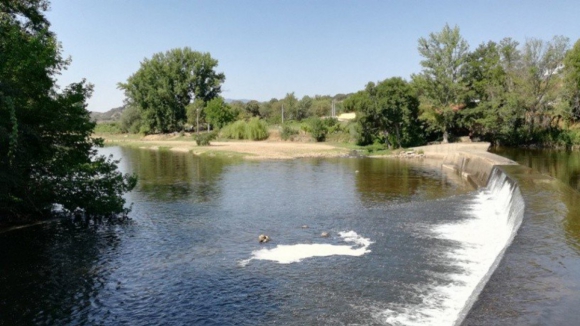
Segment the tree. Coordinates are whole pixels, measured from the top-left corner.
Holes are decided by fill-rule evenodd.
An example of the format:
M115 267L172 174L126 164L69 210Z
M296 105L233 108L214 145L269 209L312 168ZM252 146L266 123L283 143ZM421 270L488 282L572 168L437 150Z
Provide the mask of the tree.
M570 118L574 121L580 120L580 38L574 45L572 49L568 51L564 60L565 78L565 89L566 93L565 96L568 107L568 113Z
M252 100L245 104L244 109L245 114L250 118L255 117L260 117L260 106L258 101Z
M236 117L232 110L224 101L220 96L209 101L204 109L206 121L212 125L216 128L221 128L230 123L234 121Z
M568 38L557 36L548 42L537 39L528 39L524 45L521 55L521 60L518 78L520 83L517 86L517 92L526 110L525 115L525 121L527 129L527 141L533 141L537 127L544 129L550 128L558 118L558 114L554 112L555 104L559 97L562 68L563 61L569 46L569 42Z
M316 116L320 117L325 116L329 116L331 111L332 104L332 100L329 97L325 96L321 96L317 95L313 100L312 104L310 108L310 115L312 116Z
M208 102L219 95L221 91L221 85L225 80L225 74L214 72L219 62L212 58L209 53L202 53L194 51L187 47L182 49L173 49L164 53L155 53L151 59L145 59L136 73L129 77L126 83L119 83L118 87L124 91L129 103L138 107L141 112L142 122L153 132L167 132L181 130L186 120L186 106L197 99Z
M187 123L191 125L195 126L195 131L199 133L200 129L200 121L203 121L205 118L205 114L203 110L205 107L205 102L200 99L196 99L191 103L187 105L186 109Z
M466 62L469 47L467 42L462 38L458 27L451 28L446 24L442 31L438 33L431 33L428 39L420 38L418 49L424 60L420 61L423 68L422 74L412 76L414 81L418 87L425 103L421 118L428 121L432 129L443 133L443 141L448 142L448 130L455 125L456 113L465 106L466 81L462 78L461 69Z
M141 118L140 113L138 108L134 106L126 106L123 111L120 118L120 128L123 133L133 133L135 134L141 132Z
M59 92L54 78L69 62L62 58L59 45L43 13L49 6L48 2L40 0L0 1L0 220L7 219L18 221L25 219L39 219L51 214L55 204L60 204L65 212L82 211L88 217L110 216L127 212L122 194L132 189L136 182L135 177L121 174L117 169L117 161L97 155L96 147L104 145L102 139L92 139L91 135L95 126L86 109L86 100L92 92L92 86L83 81L69 85Z
M400 77L394 77L375 84L369 82L365 89L349 97L345 102L345 108L350 111L355 111L359 113L357 119L359 134L358 144L365 145L378 141L386 143L389 148L407 146L415 144L419 141L418 127L416 122L418 114L419 102L410 85Z
M515 66L514 57L519 57L516 44L507 39L498 44L494 42L483 43L473 52L468 55L467 63L463 67L464 78L467 82L468 93L467 108L461 111L462 126L466 127L472 135L477 135L491 142L508 144L511 140L517 141L517 131L522 124L519 113L520 109L515 103L512 93L509 89L513 83L509 81L508 68ZM503 58L502 53L507 54L507 60Z
M300 114L298 111L298 100L294 94L294 92L290 93L287 93L285 97L282 101L282 105L284 106L284 121L293 120L300 120L301 118Z
M305 118L309 115L313 102L312 98L306 95L301 99L298 102L296 110L296 118L297 120L301 120Z

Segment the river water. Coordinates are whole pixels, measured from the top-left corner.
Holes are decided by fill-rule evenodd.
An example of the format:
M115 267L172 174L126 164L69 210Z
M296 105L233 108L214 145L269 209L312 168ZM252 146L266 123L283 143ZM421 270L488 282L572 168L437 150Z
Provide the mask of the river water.
M85 225L64 220L0 233L0 325L32 324L73 325L113 324L150 325L168 324L217 325L450 325L461 322L472 325L568 323L575 317L573 305L578 303L580 235L574 191L521 170L507 171L523 183L522 194L526 200L533 197L534 206L527 204L519 232L510 211L514 204L509 184L499 184L496 190L474 190L451 174L443 174L440 169L415 161L347 158L254 162L225 157L197 157L186 153L110 147L101 151L122 158L121 169L139 174L139 186L126 197L134 205L129 225ZM268 234L272 240L265 244L258 243L258 234ZM475 302L482 280L490 280ZM487 221L488 216L498 216L496 225ZM465 309L473 304L469 315Z
M503 259L490 279L465 321L464 325L578 325L578 307L580 307L580 194L580 152L575 151L496 149L496 153L516 161L522 165L506 168L517 181L521 189L526 205L524 220L512 244L507 250Z

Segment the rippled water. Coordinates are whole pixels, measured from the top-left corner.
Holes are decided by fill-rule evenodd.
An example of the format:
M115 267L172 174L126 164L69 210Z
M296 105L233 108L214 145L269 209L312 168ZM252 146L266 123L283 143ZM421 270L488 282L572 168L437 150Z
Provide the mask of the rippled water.
M578 177L580 170L580 151L527 150L503 149L496 152L523 164L505 168L519 183L526 205L524 220L520 229L512 244L506 252L504 258L487 284L463 325L578 325L578 307L580 307L580 199Z
M285 325L385 325L403 320L428 321L434 324L445 319L446 307L454 302L445 299L445 290L458 286L457 277L466 272L453 253L463 249L462 244L448 235L460 236L463 231L445 234L446 225L468 224L473 215L468 208L481 201L482 194L437 169L415 162L377 159L310 159L286 161L249 162L225 157L197 157L190 154L112 147L102 151L123 158L121 169L139 174L139 186L127 197L134 205L131 224L122 226L84 225L61 221L0 233L0 325L29 324L75 325L112 324L150 325L165 324L228 325L280 324ZM493 276L491 290L485 290L465 324L505 324L506 319L482 312L505 295L497 289L506 285ZM512 271L530 262L510 259L508 269ZM514 256L512 247L522 247L519 233L505 256ZM282 260L285 249L293 255L300 249L300 259ZM257 237L262 233L270 236L272 241L259 245ZM516 309L517 305L502 300L506 310ZM506 262L498 267L499 275L505 275ZM330 237L321 237L321 232L328 232ZM320 247L330 254L320 255Z
M250 162L221 158L199 158L189 154L121 148L107 148L103 151L123 158L122 168L140 175L139 187L127 197L134 205L131 224L124 226L86 226L64 221L0 233L0 289L0 323L8 325L19 323L55 324L160 324L240 325L272 323L285 325L385 324L377 314L393 303L421 301L421 284L446 282L444 272L450 268L442 256L453 244L426 235L433 225L467 216L453 209L470 199L469 188L442 175L438 170L405 162L367 159L345 159ZM244 266L239 262L251 258L254 252L283 245L322 244L333 246L360 245L346 240L340 233L351 231L370 242L368 252L360 256L340 255L306 258L296 263L282 264L269 260L253 260ZM261 246L256 239L260 233L268 234L273 240ZM321 232L329 232L329 238L320 237Z

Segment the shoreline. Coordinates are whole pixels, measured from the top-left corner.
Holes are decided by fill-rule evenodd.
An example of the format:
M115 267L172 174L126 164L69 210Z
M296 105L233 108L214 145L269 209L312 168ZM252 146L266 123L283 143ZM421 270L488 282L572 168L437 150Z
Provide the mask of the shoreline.
M311 158L322 157L327 158L348 156L353 150L327 143L303 142L296 142L277 140L249 141L211 141L210 146L198 146L192 137L182 136L163 135L163 136L156 135L137 138L132 135L111 135L95 134L94 137L104 138L105 145L113 145L135 147L147 149L158 150L162 149L179 152L187 152L197 155L215 155L240 156L245 159L254 160L283 160L301 158Z

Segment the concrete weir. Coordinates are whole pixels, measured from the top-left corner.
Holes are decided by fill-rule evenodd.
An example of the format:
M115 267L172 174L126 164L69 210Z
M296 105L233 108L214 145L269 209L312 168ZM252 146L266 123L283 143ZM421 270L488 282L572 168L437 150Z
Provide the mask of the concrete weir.
M516 162L488 152L489 143L453 143L420 147L413 150L422 152L426 157L441 162L442 169L448 169L455 172L476 188L480 188L473 205L468 209L473 218L468 220L439 227L441 238L455 241L465 245L461 250L451 253L460 269L468 272L457 277L466 285L453 290L450 301L462 302L454 309L450 309L446 314L454 315L452 325L460 325L463 321L502 259L506 250L510 245L518 231L523 221L525 203L518 184L506 171L505 166L519 165ZM439 319L435 324L441 324Z
M483 142L476 143L456 143L433 145L419 147L413 148L417 152L422 151L427 158L437 159L442 160L441 168L451 170L460 175L465 180L475 187L485 187L494 166L499 165L517 165L516 162L495 154L487 152L491 143Z

